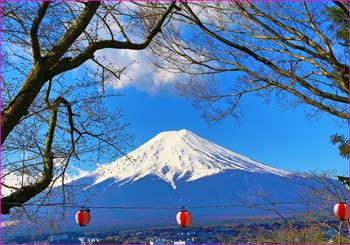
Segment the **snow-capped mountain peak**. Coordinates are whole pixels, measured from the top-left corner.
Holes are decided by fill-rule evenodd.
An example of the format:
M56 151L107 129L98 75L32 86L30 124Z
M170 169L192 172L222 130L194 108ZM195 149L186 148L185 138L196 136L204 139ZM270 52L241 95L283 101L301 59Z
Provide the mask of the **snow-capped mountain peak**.
M135 181L151 174L156 175L176 188L176 182L181 179L188 181L193 181L203 177L220 173L229 170L242 170L250 172L270 173L282 176L288 175L288 172L283 171L267 166L235 153L211 142L185 129L177 131L168 131L162 132L157 135L144 144L127 155L109 164L102 165L92 174L96 176L95 184L110 178L115 178L116 182L123 183L131 181Z

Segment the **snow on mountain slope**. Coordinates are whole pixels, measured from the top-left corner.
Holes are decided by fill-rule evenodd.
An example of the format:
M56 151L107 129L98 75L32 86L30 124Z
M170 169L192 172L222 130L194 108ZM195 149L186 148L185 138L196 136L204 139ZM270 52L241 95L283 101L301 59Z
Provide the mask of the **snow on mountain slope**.
M136 181L148 175L155 175L167 182L175 189L177 181L181 179L188 181L193 181L203 177L221 173L227 170L241 170L251 172L275 174L281 176L288 176L290 173L273 168L254 161L248 158L233 152L202 138L187 130L183 129L178 131L168 131L160 133L150 140L129 154L109 164L102 165L89 176L96 178L93 185L112 178L121 185L131 181Z

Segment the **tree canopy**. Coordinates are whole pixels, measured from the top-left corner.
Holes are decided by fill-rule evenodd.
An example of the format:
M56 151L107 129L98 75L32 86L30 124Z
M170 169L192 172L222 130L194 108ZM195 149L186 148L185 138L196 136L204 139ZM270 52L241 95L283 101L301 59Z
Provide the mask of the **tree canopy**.
M192 99L198 107L203 108L205 116L211 120L219 120L228 115L234 115L241 99L247 94L254 93L270 98L274 97L290 106L301 104L308 104L317 112L325 112L342 119L349 120L349 114L348 106L349 100L349 52L348 47L339 43L339 38L343 38L343 23L348 21L345 13L341 16L346 20L333 20L323 13L329 8L330 3L295 2L291 3L273 2L216 2L214 3L181 3L182 11L175 15L172 24L167 26L152 45L153 51L159 58L155 64L160 68L168 71L187 74L185 83L179 84L178 88L182 94ZM345 9L341 9L336 5L331 6L341 12L348 12L348 6L339 3ZM223 79L224 74L229 79Z
M324 112L344 122L349 120L349 34L348 30L349 16L349 4L337 1L320 3L316 2L226 2L204 3L182 3L181 7L182 11L174 15L172 24L167 26L152 45L153 52L158 58L155 63L158 68L170 72L185 74L181 77L185 82L178 83L179 93L191 99L198 108L202 110L205 118L212 122L218 121L228 116L238 117L240 101L249 94L256 94L268 100L275 99L285 107L294 107L300 105L309 105L308 115L316 116ZM339 144L339 154L344 157L349 157L349 139L336 134L330 137L333 144Z
M85 160L94 159L104 153L110 155L122 154L122 147L128 143L129 137L124 131L125 126L119 120L121 112L105 108L104 99L118 94L105 92L103 84L109 79L115 82L124 70L116 64L105 64L103 57L97 56L97 51L104 49L125 49L138 50L145 49L159 32L173 11L175 3L155 4L151 3L140 6L134 3L108 2L30 2L2 2L2 68L3 102L1 139L3 152L1 184L12 191L1 198L1 214L9 214L11 208L21 205L48 188L52 188L58 179L62 179L63 199L65 195L64 188L65 173L69 162L73 159L79 159L87 154ZM10 178L15 178L17 185L11 183ZM74 69L78 70L79 76L73 74ZM154 8L158 11L148 11Z

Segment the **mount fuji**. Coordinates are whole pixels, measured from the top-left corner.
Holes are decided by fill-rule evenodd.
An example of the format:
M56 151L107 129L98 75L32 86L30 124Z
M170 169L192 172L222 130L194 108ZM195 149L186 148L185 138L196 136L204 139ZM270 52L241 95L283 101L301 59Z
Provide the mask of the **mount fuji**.
M184 206L193 214L193 224L205 224L231 221L236 218L261 215L266 215L262 209L254 208L242 203L256 204L269 201L278 202L295 202L302 187L296 183L296 179L303 178L295 174L270 167L233 152L202 138L187 130L183 129L178 131L169 131L160 133L138 148L121 158L113 162L99 166L96 170L85 176L68 184L71 189L65 189L76 206L67 206L61 230L106 230L129 227L163 225L175 225L175 216L180 207ZM77 204L91 209L91 223L86 227L82 228L75 225L74 216L78 209ZM47 217L58 211L48 207L44 209Z
M119 186L137 181L147 176L153 175L158 177L168 183L176 190L176 183L183 179L186 182L192 182L202 178L226 172L230 170L239 170L252 173L261 173L277 175L283 177L287 177L290 173L267 166L235 153L211 142L185 129L177 131L168 131L160 133L150 140L138 148L127 155L109 164L105 164L89 175L94 178L93 186L109 179L114 179Z

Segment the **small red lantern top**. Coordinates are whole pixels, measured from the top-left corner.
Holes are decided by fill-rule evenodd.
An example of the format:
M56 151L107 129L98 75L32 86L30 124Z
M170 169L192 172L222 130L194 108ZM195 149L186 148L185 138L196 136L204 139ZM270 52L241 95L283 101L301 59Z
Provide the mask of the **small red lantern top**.
M334 213L337 218L341 220L345 220L350 218L350 207L345 203L342 202L337 204L334 207Z
M181 211L177 213L176 218L177 222L179 225L180 226L184 228L189 226L190 225L192 221L192 217L191 213L186 210L183 207Z
M82 208L81 210L77 212L75 217L77 224L81 226L85 226L89 223L90 219L90 210L88 209Z

